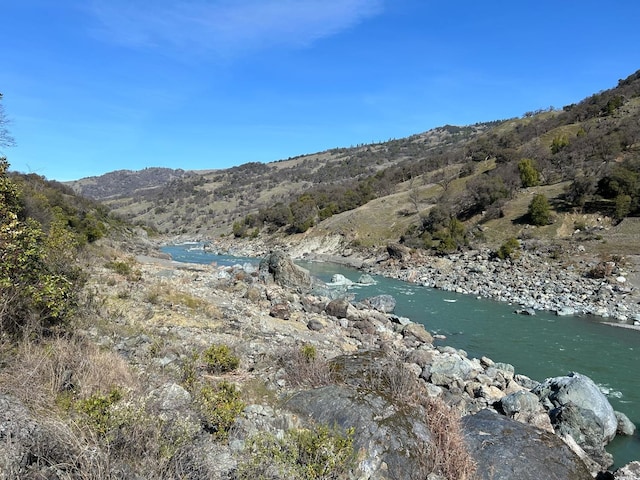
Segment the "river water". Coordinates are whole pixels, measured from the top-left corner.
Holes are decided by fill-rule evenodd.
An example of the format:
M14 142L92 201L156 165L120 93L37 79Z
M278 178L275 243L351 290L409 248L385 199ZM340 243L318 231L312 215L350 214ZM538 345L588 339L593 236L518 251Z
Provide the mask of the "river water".
M395 313L425 325L428 331L446 336L446 340L437 340L441 344L464 350L472 357L487 356L495 361L513 364L516 371L538 381L575 371L590 377L607 396L614 409L625 413L636 425L640 427L640 332L606 325L597 317L561 317L545 312L539 312L534 316L516 315L514 306L502 303L415 285L397 280L374 276L377 284L368 286L355 286L351 289L357 299L382 294L391 294L397 301ZM215 255L181 245L164 247L164 251L171 254L174 260L197 263L216 263L220 265L229 265L257 260ZM640 460L640 437L637 432L634 437L618 437L606 448L614 455L616 467L634 460ZM362 272L335 264L300 262L300 265L325 282L329 282L334 274L341 274L355 283Z

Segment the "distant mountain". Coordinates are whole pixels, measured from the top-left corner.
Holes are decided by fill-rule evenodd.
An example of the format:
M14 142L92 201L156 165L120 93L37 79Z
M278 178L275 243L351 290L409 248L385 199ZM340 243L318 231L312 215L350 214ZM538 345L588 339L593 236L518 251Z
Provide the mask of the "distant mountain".
M175 169L152 167L138 171L122 170L115 171L99 176L94 176L64 183L69 186L77 193L91 199L102 201L123 197L128 197L139 194L145 191L157 189L175 180L185 177L187 173L181 169Z

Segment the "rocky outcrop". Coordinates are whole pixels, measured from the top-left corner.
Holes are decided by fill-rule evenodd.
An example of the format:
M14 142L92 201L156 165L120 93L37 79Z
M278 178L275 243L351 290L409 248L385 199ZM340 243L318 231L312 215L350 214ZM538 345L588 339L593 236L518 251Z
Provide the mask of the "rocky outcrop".
M613 458L604 449L605 445L615 437L618 425L618 421L614 411L607 399L598 388L592 380L585 376L574 372L566 376L547 379L533 390L549 413L551 421L557 433L561 436L570 436L595 460L605 468L613 464Z
M509 419L489 410L483 410L476 414L464 417L462 423L466 439L478 466L477 474L480 479L493 480L537 480L542 479L589 480L593 478L583 462L560 438L546 431Z
M5 395L0 395L0 459L0 478L12 479L29 478L72 478L82 466L82 458L78 446L70 429L60 422L54 422L33 416L22 403L13 397ZM101 452L95 451L93 461L100 462Z
M259 277L264 281L273 281L281 286L290 288L300 292L308 292L312 289L313 283L309 272L298 266L292 260L292 259L280 251L274 251L260 262L259 271Z
M400 407L372 391L360 391L351 387L334 385L295 394L286 404L286 408L315 423L338 426L344 430L355 428L354 447L356 451L362 452L359 467L364 478L377 479L412 480L413 474L419 471L426 459L421 457L426 451L425 446L431 442L431 434L427 425L422 419L424 414L418 411Z

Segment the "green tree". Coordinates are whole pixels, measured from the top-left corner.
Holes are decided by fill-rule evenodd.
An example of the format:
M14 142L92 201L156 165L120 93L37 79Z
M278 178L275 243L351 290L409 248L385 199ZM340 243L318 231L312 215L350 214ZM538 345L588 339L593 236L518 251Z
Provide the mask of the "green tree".
M75 305L75 283L79 278L70 265L74 249L73 239L68 237L66 231L56 222L49 232L45 233L38 222L30 218L22 219L20 215L21 206L19 189L7 174L9 165L6 159L0 159L0 337L5 336L17 337L28 335L33 331L48 327L67 318Z
M522 185L524 188L535 186L540 183L540 173L536 168L532 159L527 158L523 158L518 164L518 168Z
M551 145L551 153L556 154L562 150L569 146L569 140L567 134L559 134L553 138Z
M631 211L632 199L630 195L620 194L615 199L615 210L614 215L616 220L621 220L628 215Z
M551 209L547 198L542 194L536 194L528 206L528 213L530 221L533 225L540 226L551 224Z

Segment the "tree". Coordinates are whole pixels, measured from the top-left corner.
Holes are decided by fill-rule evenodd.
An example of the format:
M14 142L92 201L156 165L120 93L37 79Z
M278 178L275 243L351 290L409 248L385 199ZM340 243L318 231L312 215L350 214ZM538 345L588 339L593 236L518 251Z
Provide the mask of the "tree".
M55 323L65 320L72 311L75 303L75 286L74 282L77 278L70 266L72 255L73 245L65 230L59 228L59 224L55 223L48 233L43 232L39 223L31 218L21 219L20 190L7 173L9 165L6 159L0 159L0 337L18 337L31 335L32 331L48 327Z
M0 149L8 147L11 147L15 145L15 141L11 135L7 127L10 122L9 121L4 111L4 108L1 102L3 96L0 92Z
M542 194L536 194L529 205L528 210L529 219L533 225L540 226L551 224L551 209L547 198Z
M523 158L518 164L518 168L522 185L522 186L526 188L538 185L540 182L540 175L534 164L533 160L528 158Z

